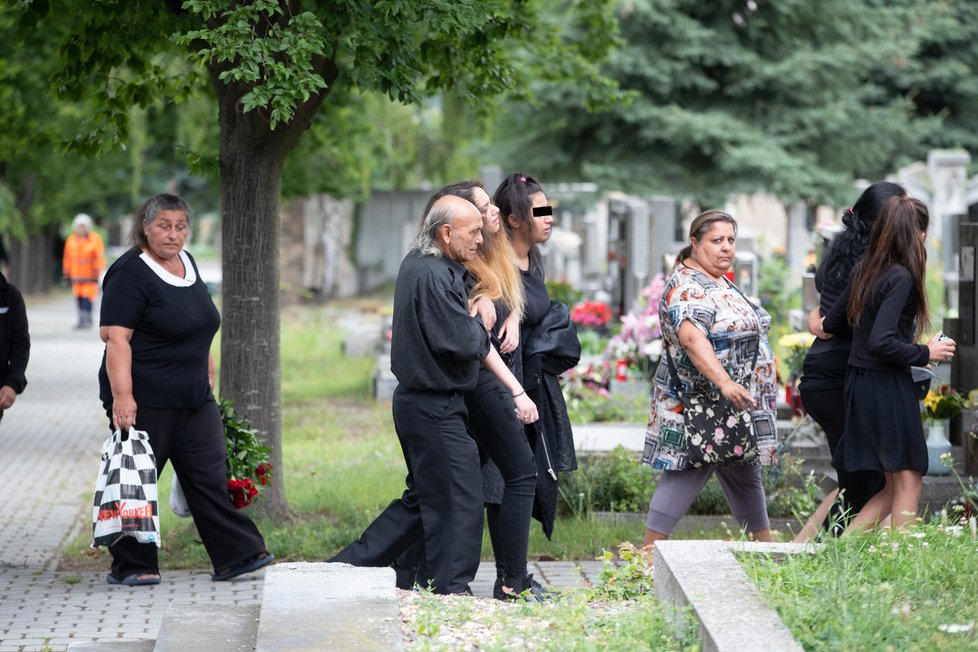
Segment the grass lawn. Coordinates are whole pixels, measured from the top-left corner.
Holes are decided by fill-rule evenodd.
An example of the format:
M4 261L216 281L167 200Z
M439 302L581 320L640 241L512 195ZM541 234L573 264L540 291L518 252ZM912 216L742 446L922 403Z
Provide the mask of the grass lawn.
M776 560L757 555L740 558L749 576L754 577L761 592L807 651L863 650L978 650L978 543L969 527L934 524L914 526L904 533L878 532L829 540L820 551L811 555L795 555Z

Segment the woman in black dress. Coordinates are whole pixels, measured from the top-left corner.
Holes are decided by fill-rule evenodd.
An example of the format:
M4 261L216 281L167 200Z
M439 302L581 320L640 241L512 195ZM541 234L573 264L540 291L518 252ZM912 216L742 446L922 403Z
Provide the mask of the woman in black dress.
M871 498L851 522L847 531L875 527L889 513L893 529L899 528L915 518L928 458L918 404L909 367L951 360L955 344L935 334L926 345L915 342L930 321L924 283L926 256L924 245L929 218L925 204L908 196L888 199L871 231L866 256L856 269L845 300L845 312L837 306L823 319L822 328L831 334L844 331L847 323L854 330L845 383L845 431L832 459L834 467L849 472L870 470L884 473L885 488Z

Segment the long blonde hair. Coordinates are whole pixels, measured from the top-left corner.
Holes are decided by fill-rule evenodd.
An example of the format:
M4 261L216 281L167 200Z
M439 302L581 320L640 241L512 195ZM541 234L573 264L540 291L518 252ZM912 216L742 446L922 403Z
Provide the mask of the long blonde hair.
M501 227L497 233L492 234L483 229L483 241L477 251L477 255L465 265L469 272L473 274L477 282L469 296L473 300L484 297L494 302L501 300L522 320L525 302L522 279L517 266L514 252L505 229Z

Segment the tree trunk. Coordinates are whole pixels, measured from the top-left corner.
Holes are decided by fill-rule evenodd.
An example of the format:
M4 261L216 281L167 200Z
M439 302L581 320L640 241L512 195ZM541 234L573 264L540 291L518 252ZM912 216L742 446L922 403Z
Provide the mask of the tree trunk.
M221 395L234 401L236 410L245 416L271 449L271 461L275 470L261 500L257 503L261 509L275 518L283 518L289 513L284 488L281 437L279 292L279 205L281 178L284 155L275 148L257 147L235 127L225 131L222 117L220 160L221 180L222 246L222 278Z
M212 81L219 104L222 249L222 317L220 391L222 398L233 400L236 411L245 416L269 448L274 471L258 505L259 510L277 520L284 520L290 514L285 494L282 447L280 387L281 383L279 310L280 208L281 175L287 155L294 148L326 96L325 91L299 106L292 121L273 131L261 109L242 113L240 100L245 89L241 86L227 85L218 79L219 71L212 70ZM335 73L326 77L330 83L335 78Z

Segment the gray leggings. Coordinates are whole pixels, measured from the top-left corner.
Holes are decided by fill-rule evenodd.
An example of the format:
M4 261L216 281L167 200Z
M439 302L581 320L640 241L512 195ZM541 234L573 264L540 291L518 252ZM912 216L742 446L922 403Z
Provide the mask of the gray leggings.
M761 476L761 466L756 465L710 466L679 471L663 471L660 479L650 501L647 523L647 528L664 535L669 536L679 520L685 515L693 501L715 471L734 517L750 533L770 528Z

